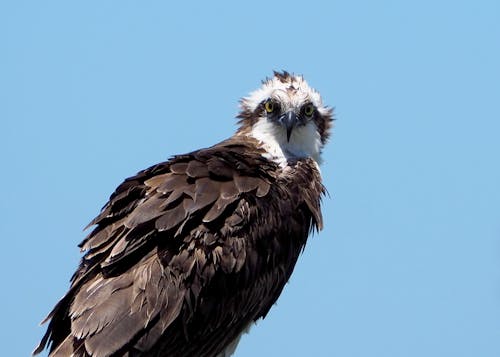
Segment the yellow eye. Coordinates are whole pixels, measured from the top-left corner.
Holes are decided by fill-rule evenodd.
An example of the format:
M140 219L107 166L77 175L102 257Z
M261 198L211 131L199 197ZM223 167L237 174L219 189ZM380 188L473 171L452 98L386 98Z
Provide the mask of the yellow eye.
M308 117L313 115L315 109L313 105L312 104L308 104L303 107L303 111L306 116L308 116Z
M267 113L273 113L276 108L276 106L274 102L270 100L266 102L265 102L264 106Z

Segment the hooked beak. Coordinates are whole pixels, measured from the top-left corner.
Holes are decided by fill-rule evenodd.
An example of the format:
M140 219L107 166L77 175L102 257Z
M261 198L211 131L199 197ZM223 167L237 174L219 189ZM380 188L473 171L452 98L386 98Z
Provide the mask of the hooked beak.
M285 113L279 117L279 122L286 128L287 138L288 143L293 129L297 123L297 118L296 114L292 111L290 111Z

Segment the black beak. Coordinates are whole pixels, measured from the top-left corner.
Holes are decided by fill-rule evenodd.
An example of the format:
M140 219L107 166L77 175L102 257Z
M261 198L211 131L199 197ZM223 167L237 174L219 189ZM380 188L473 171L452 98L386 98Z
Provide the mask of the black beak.
M280 123L286 128L287 136L287 141L289 141L293 129L297 122L297 118L296 114L292 111L289 111L280 116L279 119Z

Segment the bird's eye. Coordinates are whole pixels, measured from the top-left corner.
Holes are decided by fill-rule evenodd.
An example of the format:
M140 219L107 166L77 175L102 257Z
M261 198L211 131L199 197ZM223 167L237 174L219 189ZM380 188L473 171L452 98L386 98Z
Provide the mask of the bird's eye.
M307 116L309 117L313 115L314 111L315 110L314 105L310 104L306 104L303 108L303 113Z
M271 100L269 100L265 102L264 106L267 113L270 114L272 113L276 110L277 106L275 102Z

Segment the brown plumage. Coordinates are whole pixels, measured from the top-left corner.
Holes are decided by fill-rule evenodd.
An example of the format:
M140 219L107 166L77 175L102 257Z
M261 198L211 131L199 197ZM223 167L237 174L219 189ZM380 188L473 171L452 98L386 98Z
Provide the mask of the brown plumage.
M319 201L324 191L316 162L311 157L291 155L286 157L286 166L270 156L263 142L249 134L252 128L248 126L229 139L209 148L174 157L168 161L151 167L126 180L118 187L100 213L88 226L96 226L80 245L85 254L71 281L70 289L48 316L48 330L34 353L38 353L50 342L50 356L225 356L232 352L231 347L249 324L265 316L278 297L289 278L310 231L323 228ZM317 110L314 120L323 124L316 126L327 136L332 112ZM297 78L285 72L276 74L273 80L292 81ZM265 117L261 109L254 108L254 121Z

